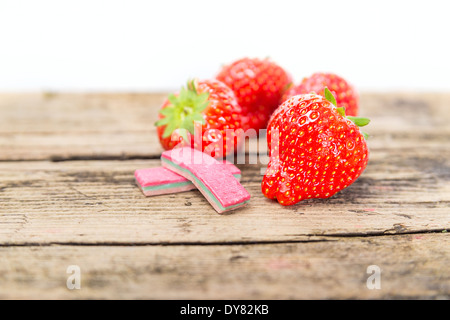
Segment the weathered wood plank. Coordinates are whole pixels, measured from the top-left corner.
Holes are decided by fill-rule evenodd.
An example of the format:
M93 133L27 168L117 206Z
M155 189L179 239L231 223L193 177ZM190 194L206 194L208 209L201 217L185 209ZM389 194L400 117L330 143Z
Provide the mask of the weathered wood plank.
M252 195L251 205L226 216L218 216L198 191L145 199L133 182L134 169L157 166L160 150L153 124L165 94L0 94L0 288L0 298L173 298L216 299L389 298L450 298L448 233L438 233L450 228L450 94L415 93L361 94L362 113L373 120L367 130L371 134L369 167L353 185L327 200L311 200L286 208L263 197L260 190L262 164L242 164L243 183ZM70 291L65 287L67 265L79 265L82 270L82 290ZM374 264L382 268L382 290L368 290L365 285L367 266ZM255 153L257 141L249 142L250 156ZM83 161L48 162L52 160L78 159ZM149 157L156 160L129 160ZM120 158L127 161L107 161Z
M198 246L60 246L28 247L0 247L0 299L231 299L450 299L450 237L446 234L422 234L418 235L386 236L363 238L341 238L328 241L286 244ZM81 273L81 290L69 290L66 285L69 275L65 272L70 264L79 266ZM366 271L371 264L381 268L380 289L367 289L367 278L373 274Z
M252 198L249 205L226 216L218 215L198 191L148 198L144 197L134 183L134 169L157 166L160 160L47 162L0 162L0 244L53 243L212 243L274 241L293 241L328 235L355 235L416 232L431 230L442 230L450 228L450 151L443 151L439 157L426 151L390 151L388 156L382 153L373 153L368 167L361 177L351 186L327 200L309 200L290 207L284 207L264 197L260 191L261 165L241 165L243 173L242 183L251 194Z
M96 158L102 159L112 158L158 157L162 150L157 139L154 125L159 108L166 94L37 94L0 94L0 160L30 160ZM390 145L402 148L424 148L441 146L450 149L450 109L450 95L443 93L361 93L361 113L373 119L367 130L373 137L371 148L375 149Z
M154 125L159 107L162 103L165 95L158 94L37 94L0 94L0 159L7 160L68 158L77 157L105 157L152 156L161 152Z

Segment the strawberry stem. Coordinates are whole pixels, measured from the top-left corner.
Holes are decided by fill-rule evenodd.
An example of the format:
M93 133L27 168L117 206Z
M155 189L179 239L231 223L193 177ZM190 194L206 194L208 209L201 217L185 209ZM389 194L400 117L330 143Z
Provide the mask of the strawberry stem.
M194 122L200 122L202 125L205 124L205 120L203 116L203 112L209 105L209 92L198 93L195 80L192 80L187 82L187 86L181 89L178 95L171 94L168 98L169 104L159 112L161 119L154 124L158 127L164 126L163 138L170 137L175 129L184 129L179 131L181 136L187 141L187 131L194 135Z
M335 97L327 87L324 88L324 93L325 99L333 104L337 108L337 112L342 116L345 117L354 123L359 127L362 127L367 125L370 123L370 119L363 117L346 116L345 113L345 108L343 107L338 107L337 104ZM361 132L366 139L370 136L366 133L361 131Z
M345 117L345 107L337 107L337 110L340 115L344 117Z

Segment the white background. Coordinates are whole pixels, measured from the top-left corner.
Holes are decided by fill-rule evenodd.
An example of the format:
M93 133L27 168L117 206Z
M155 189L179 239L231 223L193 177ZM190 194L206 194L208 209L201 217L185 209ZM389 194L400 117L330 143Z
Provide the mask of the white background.
M213 77L222 64L244 56L257 57L270 57L288 70L296 81L316 71L328 71L338 73L363 90L427 90L431 91L450 90L450 17L448 1L296 1L232 0L222 1L172 0L150 1L126 0L122 1L0 0L0 91L32 90L99 91L150 91L173 90L183 85L188 78L196 77L203 78Z

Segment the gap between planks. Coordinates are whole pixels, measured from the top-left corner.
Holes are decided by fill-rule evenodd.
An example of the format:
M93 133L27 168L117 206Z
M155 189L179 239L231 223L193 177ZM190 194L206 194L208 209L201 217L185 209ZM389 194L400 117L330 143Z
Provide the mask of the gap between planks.
M43 243L33 242L8 244L0 243L0 247L40 247L63 246L71 246L90 247L94 246L103 247L133 247L156 246L168 246L172 247L179 246L250 246L259 245L282 244L297 244L306 243L329 242L336 242L340 240L339 238L349 238L356 239L361 238L390 237L410 235L438 234L447 235L447 229L435 229L433 230L421 230L392 233L382 233L376 232L364 234L358 233L351 233L325 234L316 239L286 240L277 240L241 241L219 242L110 242L53 242ZM316 235L300 235L306 237L319 237Z

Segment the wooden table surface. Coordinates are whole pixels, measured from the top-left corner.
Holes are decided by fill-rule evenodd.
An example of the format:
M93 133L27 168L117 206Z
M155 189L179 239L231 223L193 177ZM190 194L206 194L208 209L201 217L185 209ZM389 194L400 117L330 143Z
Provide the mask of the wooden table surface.
M143 196L134 181L134 169L159 166L161 150L153 124L165 95L137 93L80 94L48 93L0 94L0 299L349 299L450 298L450 190L450 93L361 93L361 114L370 117L372 121L368 127L370 155L368 167L354 184L327 200L309 200L286 208L265 198L260 191L262 164L240 164L243 174L242 183L253 196L249 205L228 215L218 215L198 191L147 198ZM81 290L69 290L66 285L70 265L79 266L81 274ZM380 289L371 289L366 286L372 264L380 268ZM250 141L249 154L253 151L258 141Z

